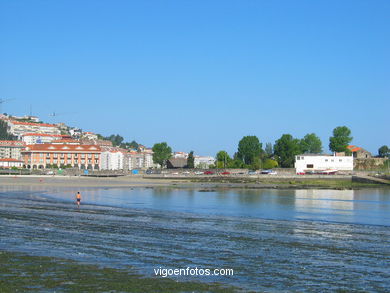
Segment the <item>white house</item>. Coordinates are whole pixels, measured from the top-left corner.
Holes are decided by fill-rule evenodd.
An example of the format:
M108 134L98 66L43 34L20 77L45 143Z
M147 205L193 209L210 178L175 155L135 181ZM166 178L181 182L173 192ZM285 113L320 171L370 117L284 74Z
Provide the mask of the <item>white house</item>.
M194 164L195 168L208 169L210 165L216 164L215 163L215 158L211 156L194 156Z
M306 154L301 155L295 156L295 168L297 173L300 173L310 171L324 171L328 170L347 171L353 171L353 156L344 156L328 155Z

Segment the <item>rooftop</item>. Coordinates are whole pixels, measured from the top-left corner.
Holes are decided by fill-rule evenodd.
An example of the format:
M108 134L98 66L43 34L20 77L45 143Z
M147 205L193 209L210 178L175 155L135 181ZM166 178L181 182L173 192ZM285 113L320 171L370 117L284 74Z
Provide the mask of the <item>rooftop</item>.
M24 162L19 160L12 158L3 158L1 159L0 157L0 162Z
M84 145L62 144L35 144L33 145L27 145L26 148L25 152L101 152L101 148L97 145Z
M28 125L32 126L47 127L56 127L56 126L52 124L42 123L25 122L15 121L11 121L12 124L19 125Z

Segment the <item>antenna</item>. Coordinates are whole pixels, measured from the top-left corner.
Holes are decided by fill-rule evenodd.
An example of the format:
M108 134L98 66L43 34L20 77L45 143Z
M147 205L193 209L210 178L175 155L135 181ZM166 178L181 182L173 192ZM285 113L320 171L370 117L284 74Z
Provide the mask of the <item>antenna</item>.
M2 105L6 102L10 101L11 100L15 100L12 98L0 98L0 114L2 114Z

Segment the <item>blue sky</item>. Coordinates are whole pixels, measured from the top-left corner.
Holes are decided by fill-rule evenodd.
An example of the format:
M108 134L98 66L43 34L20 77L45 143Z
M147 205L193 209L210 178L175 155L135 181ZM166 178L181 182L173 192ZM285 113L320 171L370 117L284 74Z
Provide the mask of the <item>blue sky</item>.
M389 125L390 89L390 1L198 1L59 1L0 1L0 97L15 99L3 105L3 112L19 115L28 114L32 104L32 113L49 122L63 122L105 135L120 133L128 141L134 139L149 146L164 140L175 150L182 151L194 150L196 154L213 155L219 150L224 149L233 154L241 137L245 135L257 135L262 142L273 142L286 132L300 138L311 131L320 136L327 152L329 135L336 126L345 125L351 128L355 144L374 152L382 145L390 145ZM53 111L62 114L54 119L48 115Z

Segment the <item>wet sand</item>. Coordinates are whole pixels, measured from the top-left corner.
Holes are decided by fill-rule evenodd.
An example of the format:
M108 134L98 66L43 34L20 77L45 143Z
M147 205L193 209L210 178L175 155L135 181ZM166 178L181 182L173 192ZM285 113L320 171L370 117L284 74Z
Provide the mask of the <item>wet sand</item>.
M145 187L168 186L178 183L174 180L168 179L145 179L140 176L105 177L64 176L38 176L32 175L24 176L17 175L19 176L0 176L0 185L8 186L12 185L23 186L61 187ZM179 184L185 184L189 182L181 180Z

